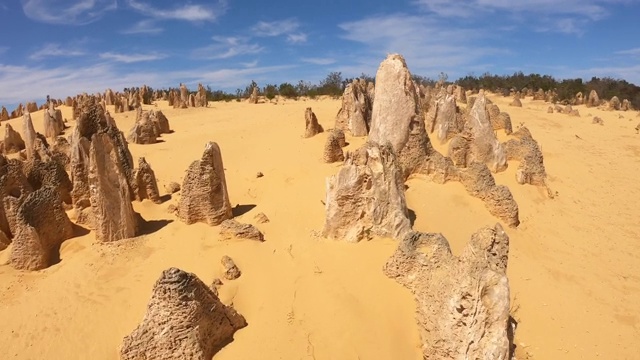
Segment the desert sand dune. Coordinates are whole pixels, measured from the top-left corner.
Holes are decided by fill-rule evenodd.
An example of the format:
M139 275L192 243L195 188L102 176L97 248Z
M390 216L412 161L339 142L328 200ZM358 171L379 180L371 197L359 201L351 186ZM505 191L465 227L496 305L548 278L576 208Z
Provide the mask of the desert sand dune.
M134 209L148 221L139 237L110 244L98 244L92 232L76 230L76 236L62 243L59 263L38 272L21 272L7 265L0 266L0 344L5 358L117 359L122 341L142 320L155 282L163 270L174 267L196 274L206 284L222 277L221 256L231 256L243 275L220 286L220 299L243 315L249 325L237 331L232 342L215 355L214 359L421 359L422 351L415 319L415 303L410 292L383 274L382 267L398 246L396 240L380 239L353 244L320 238L325 218L325 178L338 172L342 163L325 164L322 157L329 130L305 139L305 109L311 106L324 130L332 129L341 101L326 99L252 104L245 102L216 102L200 108L175 109L164 100L156 103L169 120L174 133L162 134L159 143L148 145L128 144L134 158L143 157L153 168L164 203L133 202ZM488 97L512 118L514 132L523 122L542 148L550 188L558 195L549 200L545 189L515 182L516 162L510 162L507 170L494 175L497 183L508 186L518 204L521 224L516 228L504 227L510 239L510 259L507 270L511 291L512 315L518 322L515 340L517 358L562 359L633 358L639 351L640 316L634 307L640 301L639 210L640 139L634 129L637 119L634 112L621 113L577 106L582 118L547 112L548 103L523 98L521 107L508 107L511 98ZM208 141L215 141L221 148L231 205L239 222L254 224L264 233L265 242L238 239L222 240L218 228L201 223L187 225L166 210L178 203L179 193L169 196L164 189L171 181L181 184L189 164L200 157ZM461 183L434 184L417 176L407 180L407 207L415 212L414 230L443 233L457 256L474 232L499 221L487 211L482 201L468 195ZM120 130L133 128L135 112L112 114ZM36 132L43 133L43 111L31 113ZM366 140L348 135L346 151L360 147ZM3 122L22 133L21 118ZM60 106L64 117L74 126L70 107ZM264 212L271 222L258 223L254 216ZM10 249L0 251L0 264L8 261ZM447 145L432 140L437 150L446 154ZM604 126L591 124L593 115L604 119ZM511 138L498 131L500 141ZM145 110L157 109L155 105L142 105Z

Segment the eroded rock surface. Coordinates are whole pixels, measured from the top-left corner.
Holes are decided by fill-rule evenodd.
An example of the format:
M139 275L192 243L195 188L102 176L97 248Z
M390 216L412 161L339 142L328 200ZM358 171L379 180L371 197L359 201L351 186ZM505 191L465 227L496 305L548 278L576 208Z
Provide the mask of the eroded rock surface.
M143 156L138 161L138 168L133 170L133 194L135 199L142 202L144 199L148 199L157 204L161 203L162 201L159 194L159 191L155 174L151 167Z
M20 205L17 211L16 222L16 228L10 260L11 265L16 269L27 270L39 270L45 268L55 263L58 250L63 241L73 236L73 226L62 206L62 202L56 189L52 187L44 187L29 194Z
M540 186L546 186L546 173L543 161L543 155L538 144L533 138L529 130L525 127L522 127L512 134L516 139L511 139L503 144L508 160L515 160L520 162L516 175L516 179L519 184L530 184Z
M323 127L319 124L316 116L313 112L311 107L308 107L305 112L305 131L304 138L309 138L314 136L324 131Z
M374 89L372 82L368 85L364 79L354 79L351 83L346 86L342 98L342 105L336 117L335 128L350 132L352 136L360 137L367 136L370 127L371 121L373 101L370 91Z
M15 131L10 124L6 124L4 141L3 144L3 152L6 154L10 154L18 152L26 148L25 142L19 132Z
M240 223L233 219L227 219L221 223L220 228L220 234L223 239L228 240L233 238L250 239L248 240L264 241L264 236L257 227L253 225Z
M193 162L188 169L182 185L182 192L178 207L178 218L188 224L192 224L196 222L205 222L212 226L218 225L223 221L233 217L232 210L229 200L222 158L219 146L214 142L208 142L201 159Z
M344 164L337 174L327 179L326 186L326 199L325 203L326 219L322 235L328 238L353 242L370 239L374 236L395 238L400 240L411 228L404 193L404 183L402 173L395 154L389 145L380 146L374 143L369 143L354 152L348 154Z
M196 275L176 268L171 268L164 271L156 282L142 322L133 332L124 338L120 351L121 360L140 360L181 359L210 360L220 348L232 339L234 333L247 325L246 320L231 307L224 305L210 288L205 285Z
M384 273L409 289L415 296L417 307L417 321L422 342L423 355L425 359L487 359L508 360L512 342L509 332L509 285L506 273L510 239L498 223L494 228L484 228L475 233L460 256L454 256L446 239L440 234L411 232L404 237L393 255L384 266Z

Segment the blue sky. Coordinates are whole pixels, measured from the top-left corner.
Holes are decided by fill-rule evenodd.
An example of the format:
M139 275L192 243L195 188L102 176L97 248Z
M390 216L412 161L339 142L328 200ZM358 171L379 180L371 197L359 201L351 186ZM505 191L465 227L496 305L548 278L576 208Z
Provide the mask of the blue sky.
M253 79L262 86L267 83L296 82L302 79L316 83L332 71L340 71L346 77L375 73L377 66L387 53L398 52L404 55L412 73L436 78L443 71L452 80L471 73L478 75L485 72L508 74L518 71L550 74L559 78L602 76L620 77L640 86L640 0L387 0L326 0L322 1L286 0L257 1L251 0L188 1L142 0L0 0L0 104L10 105L31 100L41 101L47 93L57 98L85 91L93 92L147 84L153 87L177 86L182 81L192 88L199 82L229 91L246 86Z

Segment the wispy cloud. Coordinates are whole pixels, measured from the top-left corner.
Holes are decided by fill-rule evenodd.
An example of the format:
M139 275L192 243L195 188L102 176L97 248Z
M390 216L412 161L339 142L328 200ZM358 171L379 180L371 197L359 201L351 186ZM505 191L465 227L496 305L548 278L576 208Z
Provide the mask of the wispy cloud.
M214 43L210 45L196 49L192 52L192 56L197 59L226 59L241 55L254 54L262 52L264 48L258 44L249 42L250 39L246 37L228 37L214 36L213 39Z
M307 40L307 35L304 33L296 33L294 34L288 34L287 37L287 42L294 44L305 43Z
M215 20L226 11L227 4L224 0L212 5L190 4L192 3L182 4L169 9L162 9L155 7L149 3L136 0L126 0L129 6L143 15L162 20L180 20L194 22L211 22Z
M465 17L476 16L482 13L488 13L496 11L502 11L510 13L523 13L527 12L550 15L575 15L584 16L594 20L601 19L609 14L607 6L613 3L617 3L630 2L623 0L565 0L561 1L551 0L522 0L518 1L500 0L459 0L453 5L449 0L418 0L415 2L426 10L442 16L453 17Z
M45 45L41 48L30 55L28 59L35 60L39 60L48 58L53 57L74 57L86 55L84 51L78 48L71 47L67 48L63 48L60 44L56 43L50 43Z
M255 36L265 37L269 37L278 36L286 34L290 34L294 32L298 29L300 25L298 21L292 18L283 20L269 22L261 21L252 27L252 31Z
M125 54L110 52L100 53L99 57L102 59L125 63L133 63L138 62L153 61L163 59L167 57L167 55L158 53L142 54Z
M47 0L21 0L23 11L28 18L35 21L51 24L70 25L83 25L91 23L98 20L107 12L117 9L117 0L59 0L55 1Z
M253 68L257 66L258 65L258 61L256 58L256 60L249 62L244 62L240 64L247 68Z
M630 49L618 51L615 52L616 55L623 55L636 56L640 56L640 48L632 48L634 49Z
M337 61L336 60L332 58L319 58L314 57L310 58L301 58L300 60L303 62L312 64L317 65L328 65L333 64Z
M364 47L364 51L357 50L360 58L353 59L354 65L361 66L362 71L372 71L371 65L377 63L389 53L400 53L404 55L410 68L420 74L437 74L441 71L453 73L480 61L485 56L504 52L504 50L485 45L479 40L487 37L491 34L478 29L467 29L461 26L452 27L449 23L437 21L425 16L401 14L369 17L361 20L340 24L339 27L344 31L343 38L359 43Z
M120 32L123 34L157 34L162 33L164 29L160 27L152 20L146 19L148 20L142 20L138 22L131 27Z

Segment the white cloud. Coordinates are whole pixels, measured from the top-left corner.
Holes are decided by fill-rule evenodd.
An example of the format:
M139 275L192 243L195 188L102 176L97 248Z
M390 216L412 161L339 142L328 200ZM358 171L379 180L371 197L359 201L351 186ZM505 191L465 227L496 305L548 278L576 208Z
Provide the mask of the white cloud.
M317 65L328 65L333 64L337 61L336 60L332 58L301 58L301 61L312 64Z
M240 64L243 66L249 68L253 68L257 66L258 65L258 61L257 59L251 62L244 62Z
M107 11L117 10L117 0L21 0L23 11L28 18L35 21L51 24L74 25L84 25L99 20Z
M634 49L630 49L618 51L615 52L616 55L623 55L636 56L640 56L640 48L632 48Z
M243 37L227 37L213 36L214 43L210 45L196 49L192 52L192 56L197 59L226 59L241 55L254 54L262 52L264 48L257 44L249 42L249 38Z
M301 43L305 43L307 40L307 35L304 33L297 33L293 34L288 34L287 37L287 42L295 44Z
M640 64L633 65L610 66L604 67L595 67L584 69L572 70L566 73L567 77L580 77L584 79L591 79L591 77L611 77L615 79L623 79L629 82L640 86Z
M152 20L142 20L138 22L131 27L120 32L123 34L157 34L162 33L164 29L160 27Z
M608 15L607 6L613 3L622 3L631 1L619 0L565 0L561 1L553 0L459 0L454 3L447 0L418 0L415 2L428 11L447 17L456 16L469 17L484 13L496 11L502 11L510 13L524 13L528 12L551 15L577 15L587 17L593 20L598 20Z
M74 57L86 55L84 51L80 49L71 47L72 48L63 48L60 44L56 43L49 43L44 46L30 55L29 59L35 60L39 60L48 58L53 57Z
M215 21L216 19L226 11L226 1L221 1L213 5L190 4L190 3L180 5L170 9L163 9L157 8L149 3L143 2L136 0L127 0L128 5L135 10L143 14L143 15L163 20L181 20L193 22Z
M278 36L286 34L290 34L294 32L298 29L300 25L297 20L293 19L286 19L284 20L268 22L261 21L254 25L251 29L255 36L265 37L269 37Z
M125 63L131 63L149 61L153 61L163 59L167 57L167 55L158 53L142 54L122 54L110 52L100 53L99 57L102 59Z
M442 71L450 73L455 73L468 68L487 55L501 53L506 51L481 44L478 40L492 35L478 29L466 29L460 26L452 27L450 23L439 22L425 16L398 14L372 17L356 21L340 24L339 27L345 31L343 38L362 44L365 48L365 52L355 50L359 57L352 59L344 58L363 68L357 74L361 71L370 71L376 68L380 61L389 53L398 53L403 54L412 72L427 75L434 75Z

